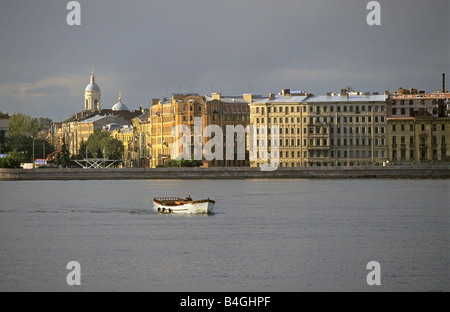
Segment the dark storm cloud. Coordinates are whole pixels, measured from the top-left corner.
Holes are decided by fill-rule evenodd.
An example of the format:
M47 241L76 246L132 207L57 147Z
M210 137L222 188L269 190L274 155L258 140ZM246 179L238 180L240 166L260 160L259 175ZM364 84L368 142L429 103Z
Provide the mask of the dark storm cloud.
M302 89L317 93L338 90L348 84L361 91L382 91L399 87L420 87L432 92L440 87L440 74L449 70L449 2L445 0L422 1L414 0L381 1L381 26L367 26L367 1L347 0L334 1L314 0L303 1L295 0L271 1L267 0L213 1L209 0L145 1L81 1L81 26L67 26L66 21L66 1L55 0L35 1L0 1L0 93L0 110L13 112L17 111L56 118L82 109L84 87L88 83L90 70L93 66L102 92L102 107L111 107L120 89L129 108L137 108L141 99L147 106L151 98L163 96L168 92L187 92L210 93L212 88L225 94L239 95L250 90L256 93L278 92L282 88Z

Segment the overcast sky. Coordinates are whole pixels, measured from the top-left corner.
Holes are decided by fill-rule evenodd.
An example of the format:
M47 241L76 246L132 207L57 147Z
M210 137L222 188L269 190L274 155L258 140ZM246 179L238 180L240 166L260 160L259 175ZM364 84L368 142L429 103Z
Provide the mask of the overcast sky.
M33 116L49 117L56 121L62 120L83 109L84 90L89 81L90 70L94 67L96 80L102 91L102 108L111 108L121 90L123 101L132 109L137 109L141 100L148 107L152 98L159 98L174 92L192 92L204 95L213 91L228 95L239 95L250 92L265 95L286 88L324 94L328 91L337 92L348 84L358 91L376 91L395 90L399 87L418 88L431 92L441 88L441 74L446 71L450 83L450 0L381 0L381 26L369 26L366 22L368 1L362 0L153 0L81 0L81 26L69 26L66 22L68 0L0 0L0 110L9 113L20 112Z

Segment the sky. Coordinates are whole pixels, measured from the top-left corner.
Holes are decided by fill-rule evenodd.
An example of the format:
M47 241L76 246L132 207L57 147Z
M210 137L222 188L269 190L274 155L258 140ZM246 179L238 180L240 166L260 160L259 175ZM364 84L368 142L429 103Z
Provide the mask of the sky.
M48 117L56 121L61 121L84 109L84 93L92 68L102 93L102 108L112 108L121 90L123 102L131 109L138 109L141 101L148 108L152 98L161 98L172 93L197 93L203 96L218 91L225 95L241 95L246 92L261 95L281 92L281 89L301 90L317 94L337 92L349 85L356 91L368 92L414 88L432 92L442 88L442 73L446 73L450 82L450 0L379 0L381 25L368 26L366 19L369 12L366 0L155 0L79 0L81 25L68 26L66 19L71 10L66 10L67 0L0 0L0 112L22 113L35 117Z

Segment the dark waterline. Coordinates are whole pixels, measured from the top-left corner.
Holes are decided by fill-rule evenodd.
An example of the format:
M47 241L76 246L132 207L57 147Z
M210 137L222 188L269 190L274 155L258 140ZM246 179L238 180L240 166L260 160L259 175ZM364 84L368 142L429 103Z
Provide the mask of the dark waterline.
M449 291L449 180L399 180L357 179L333 180L281 179L277 180L147 180L107 181L22 181L0 182L0 291L245 291ZM186 196L190 194L194 198L211 198L216 200L216 214L209 216L161 215L153 212L151 198L158 196ZM81 264L81 286L68 286L66 282L66 264L73 259ZM367 263L373 259L381 264L381 286L367 286Z

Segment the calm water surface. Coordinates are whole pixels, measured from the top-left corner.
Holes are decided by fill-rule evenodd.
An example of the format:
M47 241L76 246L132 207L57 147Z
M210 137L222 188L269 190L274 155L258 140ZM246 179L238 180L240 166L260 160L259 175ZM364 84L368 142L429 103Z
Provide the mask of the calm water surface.
M449 270L449 196L450 182L446 180L319 180L150 180L128 181L26 181L0 182L0 291L282 291L450 291ZM157 196L186 196L190 194L194 199L210 197L216 200L216 214L208 216L161 215L153 212L151 198ZM381 286L368 287L366 264L373 259L381 264ZM74 260L81 264L81 286L67 286L67 263Z

